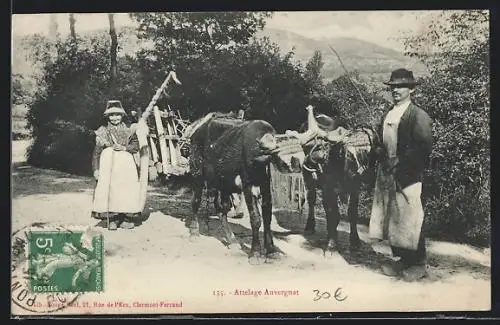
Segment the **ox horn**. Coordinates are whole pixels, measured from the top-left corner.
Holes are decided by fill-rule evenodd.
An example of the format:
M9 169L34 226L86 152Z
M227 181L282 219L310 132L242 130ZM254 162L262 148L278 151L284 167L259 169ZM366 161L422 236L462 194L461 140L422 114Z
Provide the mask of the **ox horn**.
M302 145L307 143L315 137L319 135L324 137L326 132L320 129L314 115L314 107L310 105L305 108L308 112L307 121L308 126L307 130L303 133L299 133L295 131L288 131L288 133L296 137Z

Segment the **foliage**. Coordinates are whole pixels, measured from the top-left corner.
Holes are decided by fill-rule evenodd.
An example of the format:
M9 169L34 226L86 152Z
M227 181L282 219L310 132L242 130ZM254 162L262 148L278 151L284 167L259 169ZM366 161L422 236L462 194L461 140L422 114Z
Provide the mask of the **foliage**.
M338 114L344 118L349 125L354 126L365 124L373 126L377 125L388 103L381 92L370 90L368 86L360 81L358 72L354 71L348 74L345 74L326 85L326 91L330 101Z
M327 94L327 88L324 83L322 75L324 70L324 64L320 50L315 50L312 57L310 58L305 67L304 76L305 81L308 87L308 100L309 104L315 107L315 112L330 115L336 115L340 113L336 108L338 107Z
M48 56L41 57L42 71L38 83L45 86L37 89L27 115L28 124L31 129L34 140L28 151L28 162L33 165L48 168L53 168L78 174L89 174L91 170L91 154L93 147L94 136L93 132L103 121L102 115L107 101L109 70L109 40L98 37L85 42L81 40L75 42L70 39L63 40L55 44L57 54L53 59ZM126 80L134 80L135 69L130 67L130 58L123 58L123 69L119 71L121 95L126 99L132 98L137 91L129 89L134 86Z
M23 83L24 79L22 75L18 74L13 74L12 77L12 104L14 105L18 105L22 104L26 95L26 91L23 87Z
M281 56L279 48L266 39L258 40L253 37L256 32L264 26L264 19L270 15L264 12L249 13L237 12L222 13L152 13L131 15L139 22L139 36L153 41L154 46L139 53L138 58L145 73L153 71L156 76L150 75L144 81L143 89L155 89L161 82L168 70L175 66L176 74L184 85L170 89L168 103L173 107L179 108L184 115L192 120L212 111L237 111L244 108L247 118L257 118L267 120L282 131L287 128L297 128L300 121L305 120L305 113L303 109L307 104L307 86L302 74L302 68L292 62L293 52ZM159 105L167 105L160 101Z
M224 49L248 43L252 36L259 30L263 28L265 19L271 15L267 12L171 12L167 13L134 13L129 15L139 23L138 32L139 38L145 38L154 42L155 48L149 53L157 59L168 58L164 61L175 65L177 60L183 60L183 58L209 54Z
M431 234L439 235L448 234L451 238L470 241L483 245L489 244L490 228L490 184L489 113L490 109L489 94L489 56L488 13L483 11L442 12L430 25L427 33L405 40L408 54L422 60L429 68L431 75L423 80L423 84L415 95L415 101L426 109L435 122L433 131L435 140L431 166L425 181L426 207L430 220L427 226Z

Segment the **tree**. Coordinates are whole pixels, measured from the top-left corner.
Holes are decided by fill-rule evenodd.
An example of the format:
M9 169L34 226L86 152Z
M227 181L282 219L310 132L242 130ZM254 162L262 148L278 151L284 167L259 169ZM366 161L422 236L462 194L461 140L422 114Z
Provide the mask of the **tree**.
M69 13L69 21L70 31L71 39L75 41L76 41L77 38L75 29L75 25L76 21L75 16L73 13Z
M13 74L12 77L12 102L14 105L18 105L23 103L26 91L25 90L22 83L23 79L24 79L22 75L18 74Z
M367 124L373 126L379 123L379 119L382 114L387 103L381 94L371 91L368 86L361 82L357 70L347 74L345 74L327 84L326 87L326 92L332 106L332 114L338 114L343 118L352 126Z
M139 23L138 32L138 37L152 40L155 44L155 48L150 53L157 58L168 58L168 62L173 61L178 57L206 55L222 49L248 43L251 38L258 30L262 29L265 23L265 19L272 15L267 12L171 12L167 13L134 13L129 15Z
M282 55L278 46L272 43L266 38L259 40L254 40L249 44L241 47L234 53L232 61L225 66L228 71L228 83L233 84L238 80L233 91L241 96L236 103L241 102L241 108L245 110L249 119L262 119L271 123L278 132L283 132L287 129L297 130L306 119L305 107L309 104L309 91L311 87L304 78L301 66L293 63L293 51Z
M249 43L255 33L264 26L265 20L271 14L266 12L218 12L214 13L186 12L173 12L169 13L147 13L131 14L131 18L139 22L138 37L152 41L153 46L138 53L138 58L141 62L144 84L142 88L151 95L162 82L169 70L174 69L183 83L183 87L173 87L171 94L170 103L177 107L182 107L184 115L192 119L213 110L222 110L235 109L234 96L215 95L220 93L222 84L231 84L232 79L228 79L221 71L226 71L224 60L234 54L237 48ZM166 104L160 101L159 105Z
M490 207L489 182L490 177L489 120L490 105L489 97L489 19L487 11L468 10L443 12L439 13L422 34L409 37L405 40L408 55L418 58L427 65L431 73L429 77L422 80L423 84L415 95L415 100L434 118L434 149L432 155L432 165L427 178L427 185L428 209L432 210L431 227L434 232L452 231L451 235L458 239L472 240L482 244L489 244Z
M311 86L311 93L313 97L323 93L325 89L322 80L321 74L324 63L322 59L321 51L315 50L311 58L306 65L305 68L304 78Z
M58 25L57 18L56 14L50 14L49 31L49 39L52 41L57 41L59 36L58 29Z
M107 87L109 83L110 55L109 36L104 34L83 42L76 43L70 38L57 44L57 56L55 61L43 57L41 79L36 82L46 86L38 87L28 111L27 118L34 140L28 151L28 163L38 167L55 169L67 172L91 175L91 155L95 142L94 130L101 125L103 112L108 94ZM129 58L125 58L124 66L127 70L118 72L128 83L126 88L119 84L117 96L128 99L132 97L140 97L139 88L133 81L137 80L134 66L130 67ZM130 105L138 103L131 101Z
M111 38L110 59L110 69L109 94L110 92L109 98L114 98L116 94L116 89L117 67L117 56L118 40L114 20L114 14L110 13L108 14L109 26L109 33Z
M309 103L315 107L315 112L329 115L337 113L333 107L334 104L331 99L327 95L326 87L323 81L322 75L322 71L324 64L320 50L315 50L312 57L307 63L305 67L304 76L305 81L308 85L309 96L308 97Z

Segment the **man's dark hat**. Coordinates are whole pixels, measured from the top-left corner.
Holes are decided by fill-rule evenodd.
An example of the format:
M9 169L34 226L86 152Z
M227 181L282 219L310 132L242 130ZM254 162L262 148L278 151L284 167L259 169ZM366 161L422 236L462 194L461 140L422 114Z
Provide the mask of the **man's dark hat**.
M414 79L413 72L403 68L395 70L391 73L391 75L390 80L386 82L382 82L387 85L391 85L408 86L413 87L420 84L421 82Z

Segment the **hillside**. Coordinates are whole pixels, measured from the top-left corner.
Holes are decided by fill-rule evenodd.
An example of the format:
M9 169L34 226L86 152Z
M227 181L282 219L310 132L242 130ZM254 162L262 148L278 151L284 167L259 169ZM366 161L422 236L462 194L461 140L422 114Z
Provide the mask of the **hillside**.
M293 49L295 57L301 62L305 64L312 56L315 50L320 50L325 64L324 66L323 77L328 81L336 78L345 73L337 57L328 47L328 45L332 46L339 54L344 64L349 71L357 70L360 74L360 76L365 78L369 81L379 81L387 79L393 70L400 67L406 67L412 69L416 75L425 75L427 70L425 66L414 61L397 51L377 45L373 43L351 38L331 38L326 40L320 41L304 37L295 33L278 29L267 28L258 34L262 37L267 37L272 41L279 45L283 52L287 52Z
M381 81L386 80L394 69L401 67L406 67L412 69L418 77L426 74L426 69L424 65L420 64L396 51L373 43L351 38L333 38L321 41L308 38L285 30L266 28L257 34L258 37L267 37L279 46L283 53L293 50L295 59L305 65L316 49L320 50L323 56L324 66L322 75L327 82L345 73L337 57L328 48L329 44L338 52L346 67L350 71L358 71L362 79L373 85L379 85ZM26 56L30 50L30 42L35 36L14 36L13 43L13 59L12 72L21 74L26 77L30 76L37 68L28 61ZM136 38L134 27L123 27L118 29L119 39L119 51L118 55L133 54L142 47L146 46L145 42ZM101 36L106 39L109 32L105 29L81 34L85 39L89 36Z
M339 54L348 70L358 70L361 75L374 75L383 74L386 79L388 74L397 67L404 66L413 69L417 75L426 74L426 68L421 64L416 63L399 52L373 43L351 38L331 38L323 41L319 41L287 31L273 28L266 28L257 34L258 37L267 37L281 48L284 53L294 49L295 58L305 64L317 48L322 52L325 64L323 74L325 79L330 80L340 76L344 72L337 57L327 48L329 43ZM30 67L25 58L27 51L29 37L14 36L13 43L13 73L29 73ZM119 34L120 54L131 54L137 51L140 47L144 46L144 42L137 40L134 27L123 27L118 30ZM100 30L90 33L85 33L84 36L107 35L107 30Z

